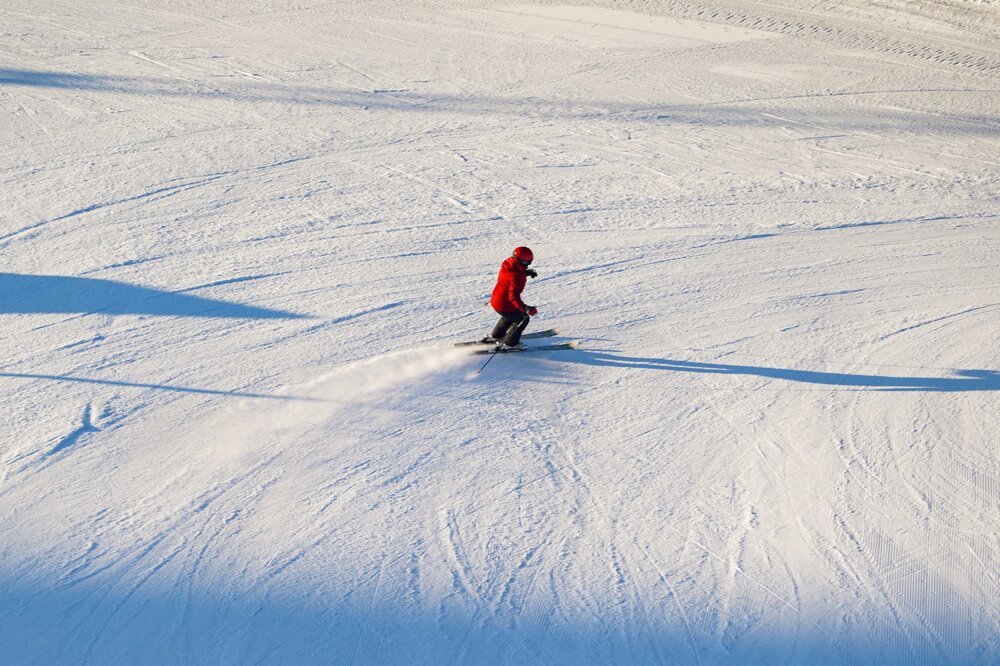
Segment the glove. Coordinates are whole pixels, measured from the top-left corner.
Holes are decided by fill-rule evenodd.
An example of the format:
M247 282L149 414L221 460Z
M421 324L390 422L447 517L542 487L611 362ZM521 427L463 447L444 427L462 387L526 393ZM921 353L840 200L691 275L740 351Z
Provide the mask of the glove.
M526 304L524 312L529 316L535 316L537 313L537 308L533 306L527 306Z
M527 269L526 271L526 275L531 278L536 278L537 276L537 272L533 269Z

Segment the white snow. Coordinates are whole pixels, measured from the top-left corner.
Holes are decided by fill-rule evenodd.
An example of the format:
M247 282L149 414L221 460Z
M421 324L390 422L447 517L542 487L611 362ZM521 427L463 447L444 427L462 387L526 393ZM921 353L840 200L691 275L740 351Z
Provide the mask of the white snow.
M452 10L456 14L473 17L482 17L490 23L490 32L511 33L535 40L558 43L568 43L585 48L637 47L685 48L772 37L770 33L704 22L679 20L668 16L658 16L597 7L513 5L484 9Z
M0 660L4 663L701 663L997 663L1000 659L1000 230L1000 12L995 2L657 0L566 2L191 0L9 0L0 6L0 408ZM498 357L479 375L484 358L450 344L487 333L495 318L484 306L500 263L520 243L533 247L538 272L524 296L541 310L531 328L559 327L580 349Z

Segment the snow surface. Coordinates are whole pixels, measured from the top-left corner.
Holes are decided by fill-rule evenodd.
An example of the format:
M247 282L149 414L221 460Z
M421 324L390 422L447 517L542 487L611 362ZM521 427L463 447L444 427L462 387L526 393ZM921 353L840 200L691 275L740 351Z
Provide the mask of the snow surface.
M7 663L733 663L997 663L1000 659L1000 84L1000 12L996 2L644 0L609 2L185 0L6 0L0 7L0 323L0 661ZM533 328L557 326L580 350L498 357L478 376L482 358L450 345L491 328L494 315L482 307L501 260L519 243L533 247L539 274L524 296L541 309Z

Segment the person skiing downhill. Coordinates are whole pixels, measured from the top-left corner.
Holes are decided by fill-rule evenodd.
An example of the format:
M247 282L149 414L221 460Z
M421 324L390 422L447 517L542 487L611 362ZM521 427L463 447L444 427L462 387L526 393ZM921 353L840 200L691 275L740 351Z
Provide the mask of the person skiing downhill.
M537 308L524 303L520 297L525 286L527 277L536 278L538 273L528 267L533 262L533 252L529 247L521 246L514 249L513 255L505 260L501 265L497 281L492 293L491 305L500 317L490 337L499 343L498 351L522 350L526 347L519 341L530 320L537 312Z

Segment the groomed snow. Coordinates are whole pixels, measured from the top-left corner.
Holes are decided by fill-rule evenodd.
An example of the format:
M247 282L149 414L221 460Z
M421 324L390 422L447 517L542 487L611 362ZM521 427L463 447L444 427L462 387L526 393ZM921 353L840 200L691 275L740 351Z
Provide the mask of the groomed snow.
M0 6L0 408L0 663L363 663L988 664L1000 662L1000 51L1000 12L994 2L646 0L594 2L189 0L8 0ZM500 262L520 243L532 246L540 275L524 293L541 310L531 328L556 327L580 349L498 357L479 375L484 359L450 343L483 335L495 321L485 304Z

